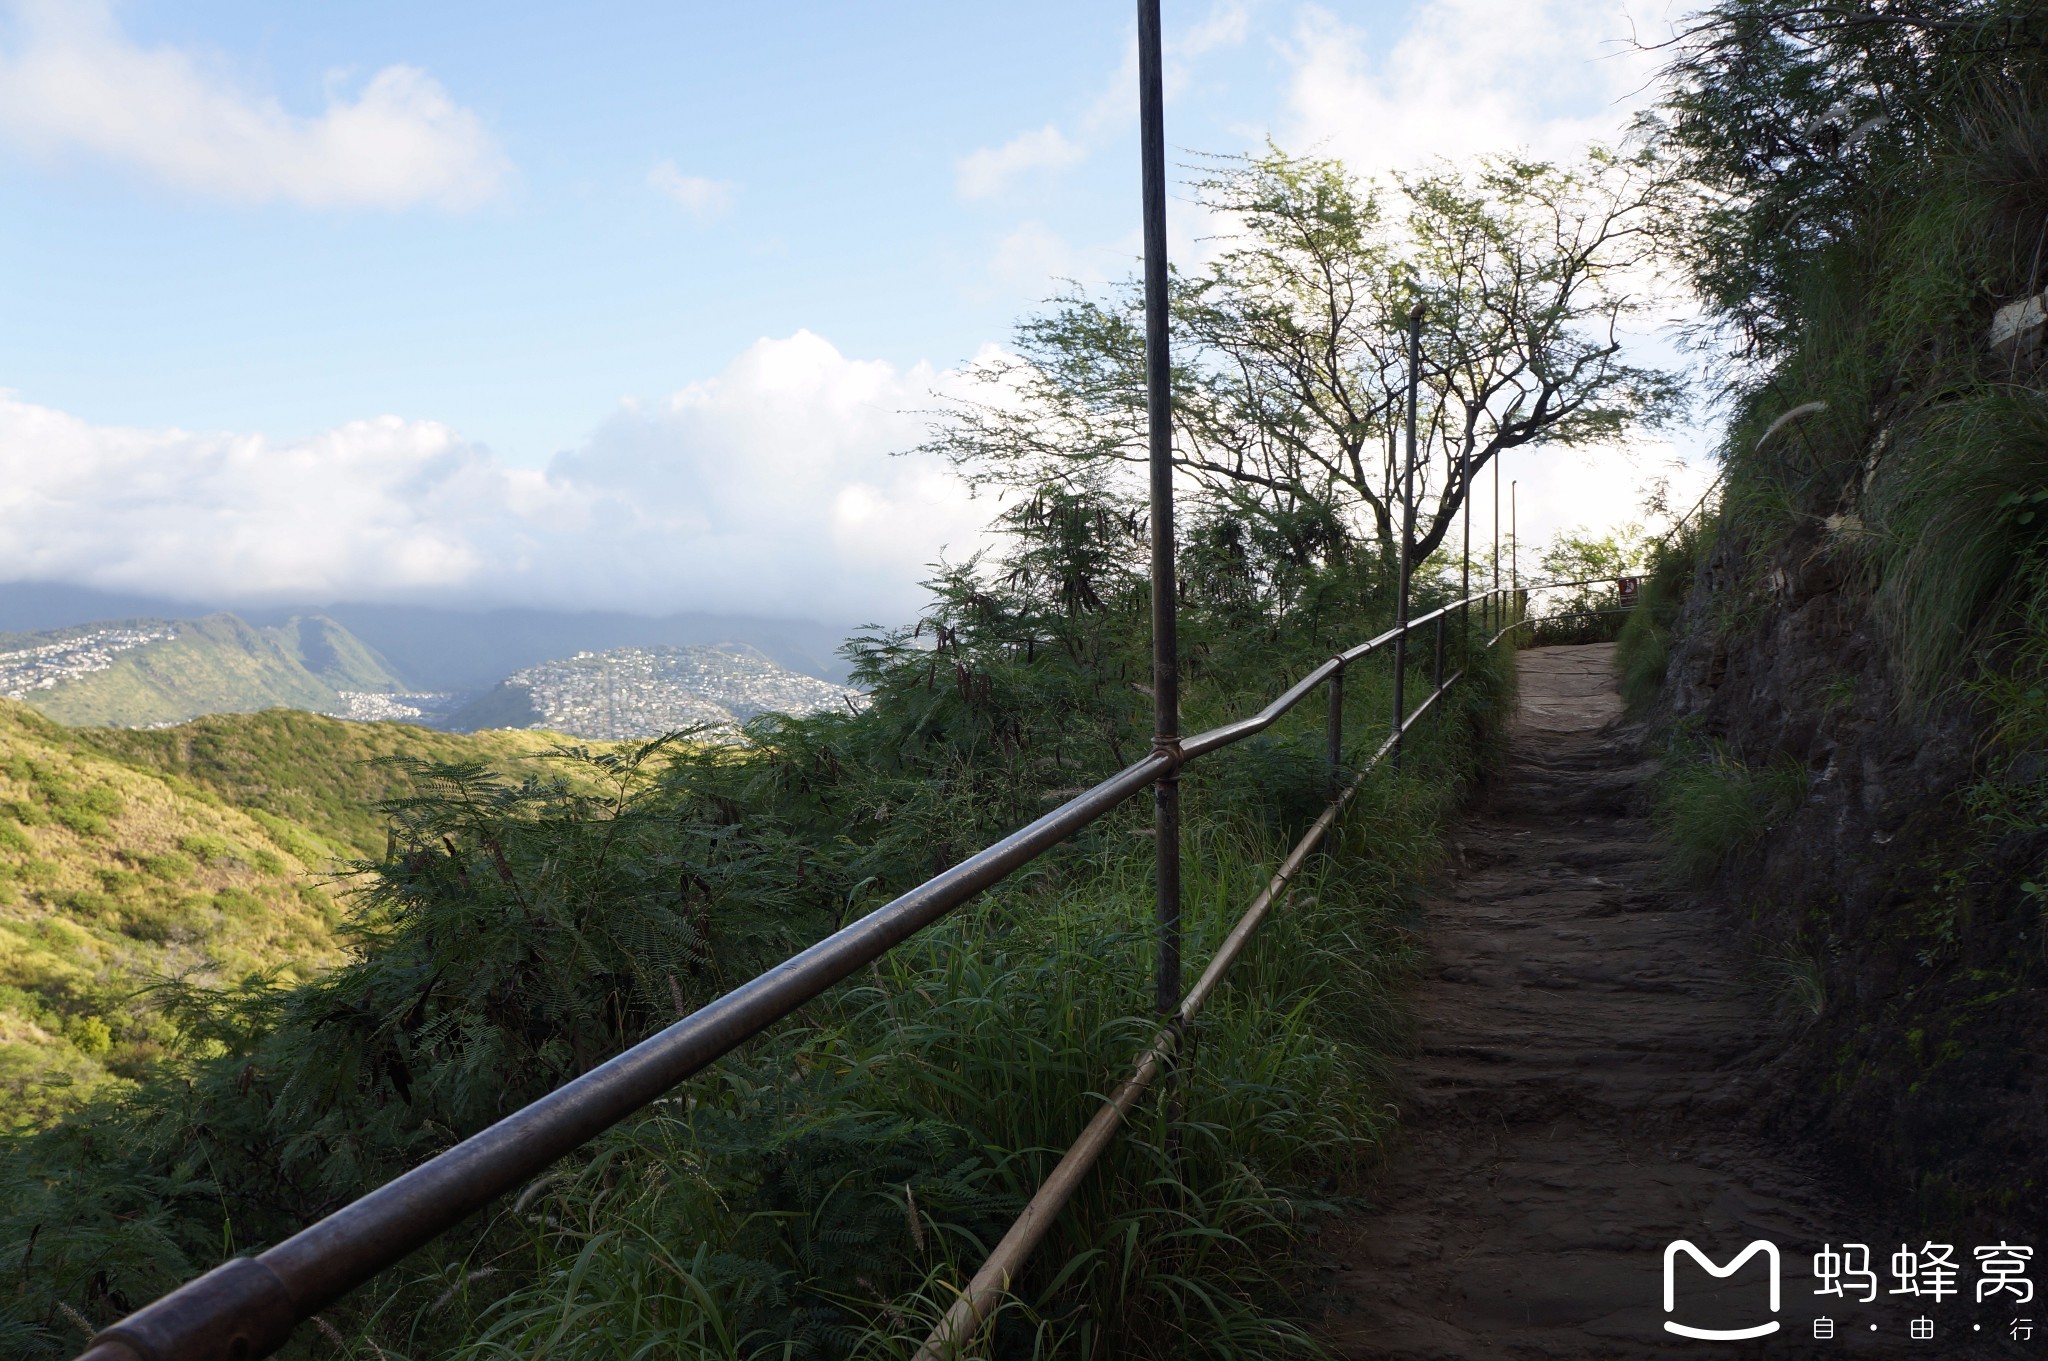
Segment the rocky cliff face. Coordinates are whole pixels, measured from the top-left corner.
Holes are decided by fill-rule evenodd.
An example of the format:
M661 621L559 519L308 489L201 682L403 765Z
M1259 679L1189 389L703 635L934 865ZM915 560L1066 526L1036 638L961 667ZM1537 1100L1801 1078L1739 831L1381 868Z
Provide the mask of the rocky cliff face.
M1717 741L1750 767L1789 757L1807 770L1805 800L1727 864L1707 889L1755 940L1762 976L1798 970L1821 985L1787 1008L1786 1031L1765 1089L1778 1094L1768 1117L1822 1138L1874 1190L1935 1226L2041 1221L2048 1150L2048 1015L2040 893L2022 886L2046 849L2041 829L2004 830L1984 814L1980 766L1983 726L1958 704L1929 716L1908 711L1865 584L1841 565L1818 522L1761 553L1727 533L1706 556L1673 633L1661 714L1679 743Z

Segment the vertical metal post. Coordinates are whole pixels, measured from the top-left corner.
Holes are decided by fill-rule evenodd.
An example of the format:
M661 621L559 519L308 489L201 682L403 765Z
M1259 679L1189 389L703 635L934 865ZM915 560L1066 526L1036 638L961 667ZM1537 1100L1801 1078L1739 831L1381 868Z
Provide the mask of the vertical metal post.
M1517 502L1518 480L1510 480L1510 562L1511 596L1509 602L1510 619L1518 626L1522 619L1522 601L1519 585L1519 548ZM1515 636L1519 646L1521 636L1518 632Z
M1469 654L1471 632L1469 614L1471 551L1470 518L1471 511L1470 464L1470 448L1468 444L1461 453L1460 478L1462 537L1461 562L1461 605L1460 614L1463 648Z
M1444 615L1439 614L1435 622L1434 635L1433 693L1442 691L1445 665L1445 649L1446 635Z
M1341 793L1343 758L1342 748L1343 736L1343 667L1341 663L1332 674L1328 683L1327 760L1329 779L1329 796L1333 801Z
M1425 311L1424 304L1418 302L1409 315L1407 393L1406 397L1405 466L1403 471L1402 522L1398 575L1392 697L1393 744L1389 758L1398 773L1402 754L1401 731L1405 716L1405 680L1414 508L1413 486L1416 457L1418 390L1421 328Z
M1179 745L1178 678L1172 447L1173 436L1168 333L1168 290L1160 0L1137 0L1138 29L1144 256L1146 385L1150 482L1151 618L1155 723L1154 748L1176 753ZM1178 769L1161 778L1155 788L1156 900L1157 943L1154 1007L1163 1018L1178 1014L1181 994L1180 827Z
M1489 636L1503 626L1499 593L1501 586L1500 571L1499 497L1500 483L1500 459L1497 453L1493 460L1493 502L1491 522L1492 526L1492 584L1494 617L1489 626Z

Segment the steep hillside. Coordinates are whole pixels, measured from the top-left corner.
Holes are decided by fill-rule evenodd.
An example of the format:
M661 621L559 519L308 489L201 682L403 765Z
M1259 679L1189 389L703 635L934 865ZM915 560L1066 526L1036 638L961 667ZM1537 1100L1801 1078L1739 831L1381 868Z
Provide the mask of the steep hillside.
M2048 41L2036 9L1993 1L1900 9L1886 25L1860 26L1728 0L1692 48L1675 105L1679 151L1716 203L1692 245L1696 281L1748 352L1724 453L1725 497L1701 536L1668 554L1623 642L1629 684L1662 715L1671 755L1660 809L1673 871L1728 907L1784 1003L1774 1116L1829 1141L1874 1194L1905 1204L1935 1232L2026 1232L2048 1213L2048 589L2048 364L2043 364L2040 229L2048 201ZM1875 89L1905 93L1879 109Z
M167 728L147 730L81 729L70 735L77 744L122 762L174 777L265 820L278 819L314 829L352 855L374 857L385 849L385 821L375 804L411 791L411 777L401 768L375 761L399 755L437 763L482 762L500 764L546 750L562 739L558 733L539 731L493 731L457 735L398 723L358 723L291 709L273 709L258 713L211 715Z
M66 725L140 727L181 721L204 714L248 712L280 705L322 711L345 710L344 692L390 692L405 688L380 656L333 621L320 616L296 617L274 627L257 628L228 613L190 621L140 620L0 639L0 693L29 703L48 716Z
M287 978L307 976L340 958L333 886L320 872L351 852L345 843L309 826L260 817L196 786L116 761L18 704L0 703L0 1090L9 1123L36 1122L113 1078L140 1076L172 1036L155 1000L142 991L155 977L187 975L221 981L274 967Z
M349 860L381 856L387 835L376 802L415 791L409 770L376 758L403 755L430 762L504 764L558 740L547 733L444 734L405 725L352 723L289 710L215 716L160 730L65 729L22 705L0 700L0 1094L10 1123L38 1123L107 1083L145 1074L173 1036L161 997L147 990L163 976L217 983L272 969L285 981L308 977L342 958L339 869Z

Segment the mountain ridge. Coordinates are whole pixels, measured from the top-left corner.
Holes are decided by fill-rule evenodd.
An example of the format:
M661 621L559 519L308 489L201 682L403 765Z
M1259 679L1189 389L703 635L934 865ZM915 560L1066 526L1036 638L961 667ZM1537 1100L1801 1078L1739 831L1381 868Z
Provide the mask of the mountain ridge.
M262 605L222 601L199 603L43 581L0 582L0 633L42 633L121 619L184 620L231 612L257 627L279 624L294 616L322 615L337 622L389 661L408 689L421 691L482 690L521 668L576 654L632 646L716 644L731 641L753 646L785 668L840 683L848 678L848 665L837 649L855 626L813 619L681 610L659 615L600 610L564 610L525 606L457 606L346 601L307 601Z
M190 620L126 619L40 633L0 635L0 694L29 703L52 720L74 727L142 727L181 722L210 713L255 711L276 706L331 712L344 707L343 692L394 692L405 688L388 661L338 623L322 615L294 616L274 626L254 626L234 614L217 613Z
M729 639L710 644L631 646L550 658L514 671L481 692L421 692L382 654L326 615L295 616L263 627L222 612L192 620L129 618L31 634L0 635L0 697L23 701L47 717L75 728L152 728L184 723L208 715L290 709L366 722L393 721L460 733L491 729L548 729L586 740L631 740L688 728L732 729L770 710L800 715L860 701L852 689L784 667L755 645Z

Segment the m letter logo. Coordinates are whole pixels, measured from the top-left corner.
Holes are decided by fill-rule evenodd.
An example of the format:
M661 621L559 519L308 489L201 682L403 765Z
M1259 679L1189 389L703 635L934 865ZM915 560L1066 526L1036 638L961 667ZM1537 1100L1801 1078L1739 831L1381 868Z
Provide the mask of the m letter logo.
M1769 1264L1769 1307L1772 1314L1778 1312L1781 1300L1780 1255L1775 1245L1767 1240L1754 1240L1725 1266L1718 1266L1688 1240L1675 1240L1667 1245L1663 1257L1663 1305L1667 1314L1674 1312L1676 1305L1675 1265L1679 1254L1684 1251L1713 1278L1728 1278L1758 1253L1764 1254ZM1751 1327L1734 1329L1706 1329L1691 1327L1667 1319L1664 1324L1665 1331L1684 1337L1708 1340L1737 1340L1761 1337L1778 1331L1780 1324L1775 1320Z

